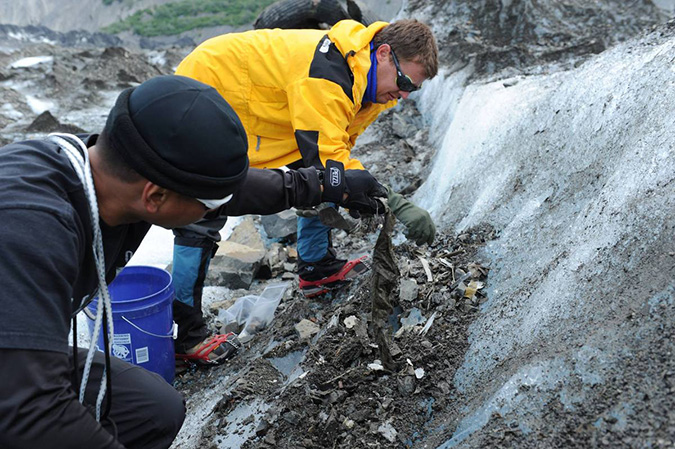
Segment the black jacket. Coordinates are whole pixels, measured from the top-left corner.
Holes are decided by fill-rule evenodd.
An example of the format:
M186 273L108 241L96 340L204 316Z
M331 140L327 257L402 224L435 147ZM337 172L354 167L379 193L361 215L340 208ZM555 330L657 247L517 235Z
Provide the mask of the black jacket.
M92 234L88 208L82 186L67 158L56 145L48 141L36 140L11 144L0 149L0 309L0 448L120 448L76 399L70 380L68 333L72 314L97 287L97 279L91 249ZM229 215L270 214L295 206L311 206L321 202L319 182L315 169L302 169L298 171L252 170L231 201L218 212ZM108 283L112 281L118 268L123 267L136 250L151 225L146 221L113 227L101 223ZM94 145L97 135L85 136L87 146Z

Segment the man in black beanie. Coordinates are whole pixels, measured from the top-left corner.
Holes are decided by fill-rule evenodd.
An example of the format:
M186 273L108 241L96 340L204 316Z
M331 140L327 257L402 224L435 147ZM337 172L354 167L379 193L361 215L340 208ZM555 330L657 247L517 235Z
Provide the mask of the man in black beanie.
M171 76L155 78L120 94L101 135L52 135L44 140L31 140L7 145L0 150L0 278L4 282L0 298L0 438L1 448L168 448L182 425L185 409L181 395L159 376L105 354L72 349L68 342L69 324L73 319L73 336L77 336L75 314L88 303L98 288L103 299L107 294L107 285L130 258L153 223L168 228L185 225L209 215L269 214L294 206L313 206L328 198L370 212L376 204L372 197L385 193L368 173L342 171L339 184L322 186L321 173L312 168L289 172L248 169L246 136L237 115L214 89L188 78Z

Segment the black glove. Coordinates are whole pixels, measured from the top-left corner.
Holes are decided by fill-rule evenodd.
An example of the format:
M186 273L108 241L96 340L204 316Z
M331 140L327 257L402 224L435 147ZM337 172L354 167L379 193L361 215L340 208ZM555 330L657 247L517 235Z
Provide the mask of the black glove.
M366 170L350 170L344 171L344 165L339 161L327 160L326 169L323 175L323 182L324 188L322 200L335 203L348 209L353 216L352 211L359 215L359 213L370 214L383 214L385 210L383 203L376 199L376 197L387 197L387 189L382 185Z

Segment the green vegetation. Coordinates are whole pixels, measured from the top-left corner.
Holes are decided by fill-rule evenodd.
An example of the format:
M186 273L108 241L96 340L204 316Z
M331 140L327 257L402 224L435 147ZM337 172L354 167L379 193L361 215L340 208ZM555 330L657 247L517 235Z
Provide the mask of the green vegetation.
M220 25L239 26L253 22L261 11L276 0L183 0L138 11L121 21L104 28L103 31L112 34L130 30L139 35L148 37L162 35L172 35L193 29ZM115 0L102 0L109 3Z

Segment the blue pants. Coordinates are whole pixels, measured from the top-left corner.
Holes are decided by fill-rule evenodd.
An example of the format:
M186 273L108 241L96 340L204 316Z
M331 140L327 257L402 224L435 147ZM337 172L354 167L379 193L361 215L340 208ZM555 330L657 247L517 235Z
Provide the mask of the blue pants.
M326 226L317 218L312 218L298 217L297 225L297 247L299 258L306 262L316 262L322 259L327 253L329 246L329 238L330 228Z
M178 326L178 336L175 342L175 349L177 353L183 353L201 342L209 335L202 311L202 296L204 283L209 265L217 247L217 243L220 239L219 232L226 222L226 217L216 219L204 220L184 228L174 230L174 247L172 277L176 295L173 304L173 312L174 320Z

